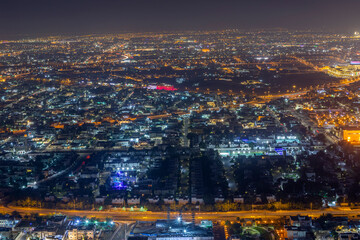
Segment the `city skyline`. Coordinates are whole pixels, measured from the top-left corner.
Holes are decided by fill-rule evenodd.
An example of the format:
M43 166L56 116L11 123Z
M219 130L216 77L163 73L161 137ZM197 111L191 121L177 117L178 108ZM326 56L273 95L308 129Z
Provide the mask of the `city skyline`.
M269 0L179 1L150 0L118 1L71 0L57 1L33 0L3 0L0 10L0 240L170 240L187 239L210 240L323 240L360 239L360 14L360 1Z

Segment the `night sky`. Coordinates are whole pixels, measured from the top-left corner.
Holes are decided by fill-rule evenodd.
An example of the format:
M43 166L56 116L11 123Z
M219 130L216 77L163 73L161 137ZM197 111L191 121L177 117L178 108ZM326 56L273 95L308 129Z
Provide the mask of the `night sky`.
M247 29L270 28L275 28L329 30L345 32L352 32L360 29L360 0L246 0L185 0L181 1L169 0L89 0L0 0L0 38L24 34L35 36L44 34L101 33L114 33L126 31L155 31L224 29L231 28Z

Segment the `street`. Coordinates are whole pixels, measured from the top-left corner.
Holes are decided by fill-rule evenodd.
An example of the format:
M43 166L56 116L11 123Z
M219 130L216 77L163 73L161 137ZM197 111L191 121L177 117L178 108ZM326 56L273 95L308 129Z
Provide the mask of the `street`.
M272 211L262 210L246 211L224 212L198 212L195 217L197 221L206 220L221 221L232 220L236 220L237 217L244 218L276 218L294 215L308 215L314 217L318 217L324 214L329 214L341 216L355 217L360 214L360 209L340 208L328 208L330 209L316 210L286 210ZM104 211L80 210L60 210L44 209L34 208L12 207L6 207L2 206L0 209L0 213L9 213L16 211L22 214L26 214L37 213L41 215L45 215L57 213L58 214L63 214L69 216L79 216L96 217L101 219L110 218L116 221L134 222L135 221L154 221L158 219L167 219L167 212L133 212L120 210ZM191 213L183 213L184 220L191 221ZM174 219L178 216L179 212L171 212L171 218Z

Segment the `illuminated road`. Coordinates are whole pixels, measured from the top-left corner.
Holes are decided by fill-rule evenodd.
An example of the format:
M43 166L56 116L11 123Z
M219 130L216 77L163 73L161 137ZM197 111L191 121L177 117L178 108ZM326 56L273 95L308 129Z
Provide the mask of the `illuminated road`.
M270 101L273 100L281 98L287 98L291 99L300 97L313 90L322 89L326 87L334 87L334 88L347 86L349 85L360 81L360 77L354 77L356 78L348 79L343 79L338 82L333 82L325 85L325 86L312 89L304 90L296 92L284 93L285 94L268 95L260 96L258 97L263 100L258 101L253 101L249 102L250 104L259 103L265 103Z
M79 216L96 217L101 219L112 218L116 221L124 221L131 222L139 220L144 221L153 221L157 219L167 219L167 212L132 212L119 210L117 211L100 211L78 210L58 210L33 208L11 207L0 207L0 212L5 213L10 213L14 211L18 211L22 214L26 214L37 213L41 215L45 215L59 213L69 216ZM213 220L217 221L234 220L238 217L243 218L276 218L293 215L308 215L313 217L317 217L323 214L329 214L353 217L354 216L360 215L360 209L352 210L348 208L341 209L312 210L266 211L263 210L255 211L221 212L204 212L196 213L196 221L207 220ZM191 221L191 213L183 213L183 218L188 221ZM171 218L174 219L178 216L179 212L171 212Z

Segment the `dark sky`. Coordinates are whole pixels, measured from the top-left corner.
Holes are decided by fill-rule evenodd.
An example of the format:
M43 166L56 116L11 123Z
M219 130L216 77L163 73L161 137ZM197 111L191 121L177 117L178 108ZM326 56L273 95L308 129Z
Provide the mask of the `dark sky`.
M0 38L21 34L29 34L33 36L44 34L83 33L134 31L155 31L213 29L238 28L243 29L280 27L294 29L317 29L341 31L354 31L360 29L360 0L245 0L185 0L181 1L171 0L50 0L0 0Z

